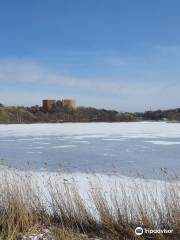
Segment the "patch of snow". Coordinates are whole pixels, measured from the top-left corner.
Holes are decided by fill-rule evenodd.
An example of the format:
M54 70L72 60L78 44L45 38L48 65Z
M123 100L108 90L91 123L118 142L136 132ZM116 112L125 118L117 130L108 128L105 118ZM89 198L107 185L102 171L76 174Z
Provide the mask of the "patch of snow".
M50 145L52 143L48 142L40 142L41 145Z
M106 138L102 140L106 141L125 141L125 139L121 138Z
M44 229L43 231L42 229L42 233L36 233L25 236L21 239L25 240L55 240L51 235L50 231L48 229Z
M171 141L146 141L144 142L151 143L157 145L176 145L180 144L180 142L173 141L175 142Z
M17 140L13 139L0 139L0 141L5 142L15 142Z
M57 148L73 148L78 146L74 145L60 145L59 146L55 146L51 147L56 149Z
M89 141L81 140L75 140L77 141L72 141L73 143L77 143L90 144L90 142Z

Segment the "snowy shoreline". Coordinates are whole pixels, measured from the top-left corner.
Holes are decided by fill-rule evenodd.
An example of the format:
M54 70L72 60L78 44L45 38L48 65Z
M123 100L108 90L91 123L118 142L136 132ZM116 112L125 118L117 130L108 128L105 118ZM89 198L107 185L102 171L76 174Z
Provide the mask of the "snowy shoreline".
M47 171L23 171L14 169L14 170L5 168L0 170L0 180L2 184L4 180L8 180L9 183L22 181L30 183L36 193L37 188L44 202L44 199L49 200L49 186L58 186L63 192L64 187L66 186L74 188L75 187L85 203L91 208L91 201L89 196L93 189L99 190L106 195L108 202L111 203L111 197L115 192L119 201L123 200L125 194L127 198L131 199L133 203L133 196L137 195L141 200L146 195L147 198L151 198L154 195L153 200L154 200L161 204L161 202L168 189L176 187L180 188L180 183L179 179L175 178L165 178L161 180L150 179L136 178L129 177L121 175L116 175L98 174L76 173L68 174L70 173L62 173L56 172L52 173ZM117 191L118 188L121 191Z

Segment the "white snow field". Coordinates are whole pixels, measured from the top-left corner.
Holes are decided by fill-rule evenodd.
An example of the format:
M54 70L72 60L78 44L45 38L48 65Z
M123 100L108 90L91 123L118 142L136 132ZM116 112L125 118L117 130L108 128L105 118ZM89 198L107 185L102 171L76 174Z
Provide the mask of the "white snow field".
M40 139L35 136L54 136L82 135L78 138L80 139L92 136L95 138L115 135L127 138L157 138L161 137L172 138L180 137L180 123L152 122L134 122L132 123L70 123L38 124L26 124L14 125L16 124L8 125L0 125L0 137L9 137L14 136L23 137L27 137L29 136L34 137L34 141Z

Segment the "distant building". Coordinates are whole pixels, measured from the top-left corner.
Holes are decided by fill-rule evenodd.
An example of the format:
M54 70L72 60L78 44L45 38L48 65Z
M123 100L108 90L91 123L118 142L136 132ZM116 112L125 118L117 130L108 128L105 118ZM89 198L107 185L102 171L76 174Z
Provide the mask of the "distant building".
M65 108L71 109L75 109L76 107L76 101L72 99L63 99L62 102L62 106Z
M44 100L42 101L42 105L43 111L47 112L53 110L53 109L60 110L62 108L71 109L75 109L76 107L76 100L70 99L64 99L60 100L57 100L59 101L53 100Z
M56 104L56 100L43 100L42 105L44 111L51 111L55 105Z

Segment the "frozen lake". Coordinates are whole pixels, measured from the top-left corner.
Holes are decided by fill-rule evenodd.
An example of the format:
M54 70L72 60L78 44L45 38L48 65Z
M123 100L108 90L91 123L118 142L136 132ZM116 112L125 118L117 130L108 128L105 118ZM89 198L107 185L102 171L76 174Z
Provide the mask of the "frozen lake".
M179 175L180 171L180 124L176 123L152 122L142 122L138 123L70 123L58 124L0 125L0 156L1 166L7 166L10 168L15 168L25 170L30 170L72 173L85 173L89 172L92 173L119 174L129 176L135 176L140 175L149 178L156 178L161 169L172 171Z

